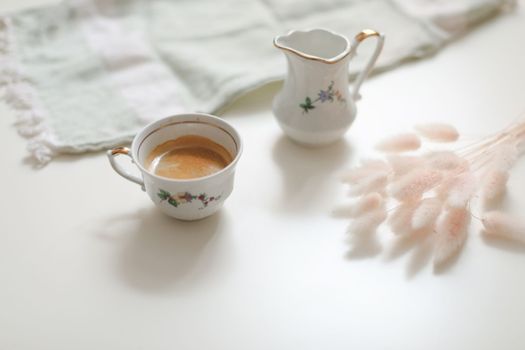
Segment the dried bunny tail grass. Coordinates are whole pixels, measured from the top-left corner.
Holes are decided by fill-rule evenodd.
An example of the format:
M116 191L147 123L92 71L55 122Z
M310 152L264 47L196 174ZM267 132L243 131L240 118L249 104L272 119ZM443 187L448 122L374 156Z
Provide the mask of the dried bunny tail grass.
M521 156L525 151L525 140L519 140L516 144L516 148L518 156Z
M372 192L381 192L381 193L385 192L385 189L388 182L388 175L379 173L377 174L373 174L363 179L357 184L351 185L350 189L348 193L349 196L357 196L366 194Z
M348 229L348 232L354 234L361 234L372 233L385 221L387 217L387 213L384 207L382 207L373 211L360 216L360 217L353 220Z
M455 180L449 190L446 203L448 207L457 208L461 208L465 207L467 203L475 193L477 189L478 183L477 179L473 172L467 171L455 177Z
M446 176L441 182L434 190L434 191L438 197L445 201L446 201L449 195L450 190L454 185L456 181L456 176L458 175L453 174L450 176Z
M507 238L525 243L525 226L515 218L505 213L498 211L492 211L484 214L482 218L482 222L484 226L485 233L492 236L498 236L502 237Z
M505 143L496 146L495 148L488 157L488 163L485 167L482 178L481 187L483 200L486 204L503 196L505 191L509 176L509 171L517 160L519 155L519 151L514 143L505 142Z
M362 162L360 166L351 169L344 172L340 175L341 181L348 183L354 183L358 182L367 177L373 174L383 174L387 175L391 170L389 166L385 161L381 160L377 160L366 160Z
M510 170L517 160L519 155L518 147L515 143L505 142L505 143L497 145L492 152L490 162L493 167L502 170Z
M463 169L468 168L468 161L460 157L455 153L451 151L438 151L429 153L424 156L426 166L432 168L440 170L452 170Z
M393 153L397 153L418 150L421 146L421 141L419 137L415 134L411 133L402 133L385 139L376 145L376 149L383 152Z
M418 134L430 140L437 142L454 142L459 138L459 134L455 127L451 125L442 123L430 123L426 124L415 125L414 129L418 132Z
M423 199L415 210L412 217L411 224L413 230L419 230L425 228L433 227L436 221L442 210L443 203L440 199L436 197Z
M383 198L378 192L374 192L365 195L361 197L354 203L343 205L340 206L333 211L334 216L341 217L356 217L375 210L380 208L383 204Z
M437 185L442 179L442 175L440 171L432 169L420 168L412 171L402 177L397 181L393 183L390 189L392 196L402 202L419 200L423 193Z
M356 216L364 214L373 211L382 207L384 203L383 198L378 192L374 192L368 194L361 198L361 200L355 205L354 210L354 215Z
M397 207L394 211L389 217L387 222L393 233L400 235L407 234L413 231L411 224L415 209L418 207L420 202L407 202L409 203L404 203Z
M397 155L390 155L386 157L394 177L398 178L402 176L416 168L424 164L424 159L419 156Z
M434 248L434 264L439 265L443 263L455 254L465 242L467 235L467 229L470 223L471 216L466 208L451 208L440 216L436 225L436 238Z
M351 204L336 210L336 214L353 218L348 231L354 233L372 233L386 220L393 233L401 235L414 233L435 231L434 263L437 267L456 254L465 242L472 215L468 210L469 202L480 188L485 201L495 199L503 194L509 177L509 171L525 148L525 122L523 122L455 151L447 150L408 155L392 154L386 156L386 160L369 160L342 175L342 180L350 185L350 195L362 196ZM501 212L488 212L481 218L487 235L498 235L525 242L525 224ZM407 133L391 137L378 144L377 149L385 152L396 153L419 150L422 142L417 133ZM444 124L427 124L414 127L422 137L439 142L453 142L459 138L459 133L452 126ZM386 187L389 193L398 203L389 216L385 209Z
M388 165L384 160L380 159L365 159L361 161L361 167L374 170L382 170L386 171L390 170L389 166Z
M353 209L353 216L359 216L368 212L370 212L380 208L384 204L383 198L379 193L375 192L365 195L358 200Z
M506 187L509 176L508 170L494 169L487 172L482 181L481 187L482 193L482 197L485 203L488 203L494 200L502 197L506 190Z

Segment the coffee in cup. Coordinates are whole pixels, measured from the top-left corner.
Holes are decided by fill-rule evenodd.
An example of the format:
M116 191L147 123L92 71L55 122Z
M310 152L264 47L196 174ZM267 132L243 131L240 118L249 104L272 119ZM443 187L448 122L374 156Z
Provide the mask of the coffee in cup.
M229 152L221 145L205 137L197 135L186 135L175 139L169 140L155 147L149 154L145 162L145 166L147 170L159 176L175 179L191 179L208 176L222 170L232 162L233 158Z

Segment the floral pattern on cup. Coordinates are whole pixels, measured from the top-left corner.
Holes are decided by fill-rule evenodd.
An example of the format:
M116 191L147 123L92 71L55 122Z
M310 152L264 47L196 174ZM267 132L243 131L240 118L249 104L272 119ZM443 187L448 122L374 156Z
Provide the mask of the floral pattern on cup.
M182 204L191 203L195 200L197 200L201 202L203 206L201 209L206 208L210 202L216 201L220 199L222 195L209 197L206 193L202 193L198 195L194 195L188 192L184 192L173 195L169 192L159 188L158 196L161 200L161 203L167 201L171 206L177 207Z
M316 99L312 101L311 97L306 97L304 102L298 105L303 109L303 114L309 112L309 110L315 109L315 102L319 102L323 103L328 102L332 103L336 101L340 103L346 103L346 99L344 99L340 91L333 89L334 81L332 81L326 90L320 90Z

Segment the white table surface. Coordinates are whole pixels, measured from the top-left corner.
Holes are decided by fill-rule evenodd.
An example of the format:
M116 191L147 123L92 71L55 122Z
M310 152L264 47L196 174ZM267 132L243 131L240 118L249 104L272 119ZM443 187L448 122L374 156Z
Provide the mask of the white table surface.
M429 246L397 241L385 228L378 233L379 247L369 240L356 246L349 243L345 230L349 222L332 218L329 211L344 197L344 188L333 176L371 151L373 142L386 134L410 128L415 122L439 120L454 123L467 137L481 136L505 125L525 110L525 8L493 20L452 44L436 56L371 78L363 86L358 118L343 142L318 150L301 148L284 138L270 111L271 101L279 86L274 84L254 92L236 102L223 114L244 136L245 152L238 168L235 190L220 214L196 223L183 223L161 215L138 187L115 174L103 153L60 157L41 170L34 170L26 159L25 141L15 132L13 115L4 105L0 105L1 172L0 285L0 350L25 349L113 349L462 349L525 349L525 247L498 241L486 241L479 233L479 224L474 220L466 246L458 259L443 270L434 271ZM522 161L512 172L507 209L521 215L525 207L523 183L525 166ZM46 2L41 0L0 0L0 11Z

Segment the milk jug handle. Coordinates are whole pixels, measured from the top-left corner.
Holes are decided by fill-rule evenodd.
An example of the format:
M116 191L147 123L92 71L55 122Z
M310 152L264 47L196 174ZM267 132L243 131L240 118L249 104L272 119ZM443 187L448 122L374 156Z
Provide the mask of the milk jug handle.
M353 40L351 44L352 50L352 56L355 52L360 43L366 39L372 37L377 37L377 41L375 49L364 70L359 73L355 82L352 94L354 101L360 100L361 96L359 90L363 82L366 78L374 66L383 48L385 36L382 34L370 29L365 29L356 35Z

